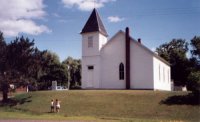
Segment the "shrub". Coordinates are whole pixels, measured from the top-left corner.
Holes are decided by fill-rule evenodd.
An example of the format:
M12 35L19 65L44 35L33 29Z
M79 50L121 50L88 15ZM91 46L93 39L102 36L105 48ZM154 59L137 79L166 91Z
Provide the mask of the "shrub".
M188 77L188 81L189 81L187 85L188 90L190 90L194 93L196 94L196 92L199 96L200 90L200 71L195 71L197 72L191 72L189 76Z

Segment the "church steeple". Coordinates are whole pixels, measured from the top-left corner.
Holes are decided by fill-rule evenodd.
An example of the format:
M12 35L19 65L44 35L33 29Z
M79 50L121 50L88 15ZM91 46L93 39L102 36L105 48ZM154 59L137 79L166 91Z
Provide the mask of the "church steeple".
M89 18L86 23L81 32L81 34L89 32L97 32L97 31L101 33L102 34L107 37L108 35L104 26L98 13L96 9L94 8Z

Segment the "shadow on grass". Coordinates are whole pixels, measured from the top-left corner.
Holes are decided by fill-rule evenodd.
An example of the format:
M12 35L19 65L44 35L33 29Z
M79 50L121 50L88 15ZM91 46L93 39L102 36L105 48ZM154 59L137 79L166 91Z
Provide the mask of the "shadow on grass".
M33 101L29 99L31 99L31 96L25 96L27 97L17 98L9 98L8 100L3 102L4 101L0 101L0 107L7 106L12 107L20 104L20 105L28 102L32 102Z
M166 99L161 101L160 104L173 105L200 105L200 97L199 95L195 95L191 93L190 93L186 95L179 95L171 96Z

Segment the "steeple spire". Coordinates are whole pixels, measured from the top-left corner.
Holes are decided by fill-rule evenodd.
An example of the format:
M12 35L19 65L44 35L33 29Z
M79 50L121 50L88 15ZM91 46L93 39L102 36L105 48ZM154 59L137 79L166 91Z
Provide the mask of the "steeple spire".
M108 35L103 24L99 15L96 9L94 8L89 18L86 23L81 32L81 34L89 32L97 32L97 31L104 35L104 36L108 36Z

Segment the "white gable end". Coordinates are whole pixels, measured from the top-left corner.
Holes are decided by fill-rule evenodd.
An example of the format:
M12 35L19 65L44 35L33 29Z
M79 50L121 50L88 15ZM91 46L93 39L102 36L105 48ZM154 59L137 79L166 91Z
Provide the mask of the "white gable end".
M102 87L103 88L122 89L125 89L125 80L119 80L119 67L120 63L123 63L125 66L125 47L124 34L122 33L118 33L110 40L109 40L107 44L102 48L101 53L101 58L102 66L101 64L102 69L101 73Z

